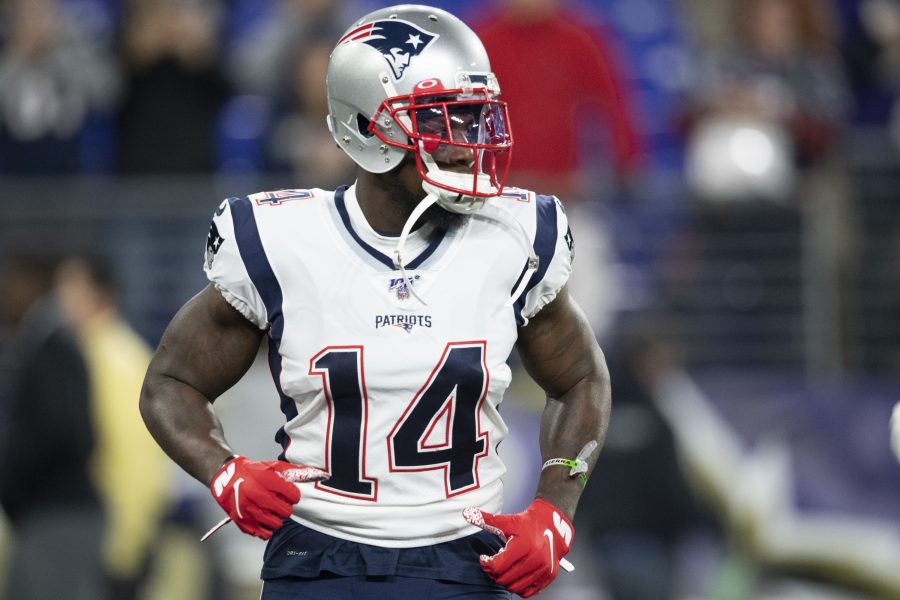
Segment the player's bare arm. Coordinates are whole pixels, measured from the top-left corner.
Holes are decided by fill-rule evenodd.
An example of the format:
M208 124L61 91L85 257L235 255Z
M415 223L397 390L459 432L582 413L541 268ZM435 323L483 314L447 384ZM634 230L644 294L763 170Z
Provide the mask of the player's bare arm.
M553 302L544 307L525 327L520 328L517 347L525 367L534 380L547 393L547 403L541 419L540 443L543 460L560 457L574 459L589 440L594 440L601 446L605 436L611 407L609 374L604 357L585 315L564 287ZM573 518L582 487L579 477L570 477L568 468L557 466L544 469L541 473L536 495L563 511L569 519ZM588 459L590 475L599 453L595 451Z
M501 536L505 545L496 555L481 557L482 568L490 577L510 591L527 598L537 594L556 578L560 564L571 570L570 563L561 560L570 549L574 535L572 520L582 489L582 476L573 477L570 469L574 466L588 469L583 475L588 475L596 462L596 452L589 454L584 464L577 460L586 443L601 445L605 436L610 410L610 385L605 361L585 316L563 287L554 299L518 331L517 348L528 372L547 394L547 404L542 415L540 441L542 455L546 462L540 476L535 499L524 512L508 515L493 515L476 509L465 514L468 522Z
M181 308L166 330L149 367L140 398L140 410L150 432L167 454L189 474L208 485L223 462L234 453L227 443L219 421L211 406L214 400L238 381L252 364L264 333L232 307L213 286L209 285Z
M252 365L264 333L230 305L213 285L209 285L178 312L167 329L150 365L141 396L141 412L149 430L160 445L184 470L209 487L214 497L229 516L212 531L232 520L244 532L267 540L283 523L301 497L296 483L323 479L327 474L319 469L296 465L283 461L253 461L234 452L227 443L220 423L212 407L214 400L237 382Z

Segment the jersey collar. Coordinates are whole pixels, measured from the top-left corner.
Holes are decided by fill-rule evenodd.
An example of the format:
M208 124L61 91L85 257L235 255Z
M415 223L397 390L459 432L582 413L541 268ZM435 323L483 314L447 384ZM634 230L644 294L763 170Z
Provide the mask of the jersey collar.
M354 186L342 186L337 189L334 196L335 207L342 225L356 245L380 263L393 270L397 270L390 256L376 246L388 249L392 243L396 245L396 238L377 233L367 222L356 200ZM446 230L436 229L429 225L425 225L411 235L406 247L414 250L409 254L416 256L404 265L407 269L416 269L436 251L444 239Z

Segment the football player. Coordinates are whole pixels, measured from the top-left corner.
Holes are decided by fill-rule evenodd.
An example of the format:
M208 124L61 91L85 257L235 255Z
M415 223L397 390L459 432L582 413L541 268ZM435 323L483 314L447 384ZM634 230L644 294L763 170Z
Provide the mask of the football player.
M216 209L208 237L205 270L211 283L180 310L167 329L149 369L140 405L149 430L177 464L205 484L239 529L269 541L264 557L262 598L508 598L510 592L532 597L554 580L573 541L572 517L606 431L610 407L608 371L588 322L566 288L575 248L562 205L555 197L503 186L513 141L505 103L481 42L457 17L436 8L408 5L379 9L354 23L335 45L327 72L328 126L337 144L359 165L356 184L330 191L315 188L266 192L226 200ZM530 376L547 392L539 442L544 461L534 501L521 514L501 514L503 464L496 451L508 430L498 409L512 374L506 362L515 345ZM213 401L247 371L264 336L286 424L274 435L284 450L275 461L253 461L229 445L213 411Z

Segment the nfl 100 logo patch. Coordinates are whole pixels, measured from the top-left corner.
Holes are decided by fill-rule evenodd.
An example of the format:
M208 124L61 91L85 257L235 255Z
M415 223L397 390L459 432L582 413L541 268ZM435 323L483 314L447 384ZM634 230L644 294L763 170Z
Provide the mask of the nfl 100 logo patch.
M409 287L403 277L397 278L390 278L387 291L395 293L397 298L400 300L407 300L410 296L410 292ZM410 281L413 285L422 278L417 274L410 278Z

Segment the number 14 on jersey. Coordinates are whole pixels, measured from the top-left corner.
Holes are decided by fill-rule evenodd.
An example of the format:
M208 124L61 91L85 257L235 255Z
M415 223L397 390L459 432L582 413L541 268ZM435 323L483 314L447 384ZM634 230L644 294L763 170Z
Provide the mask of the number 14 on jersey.
M480 429L481 411L487 395L489 375L485 360L486 346L485 341L449 342L422 388L412 398L386 438L387 461L391 472L443 470L447 498L479 487L478 461L487 455L489 447L488 433ZM331 476L326 482L317 482L317 487L341 495L377 502L378 479L366 476L366 452L370 405L366 388L364 346L332 346L324 349L311 359L309 374L322 377L328 408L325 467Z

